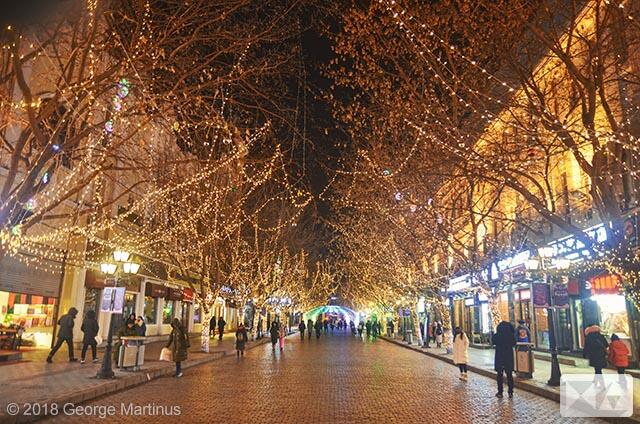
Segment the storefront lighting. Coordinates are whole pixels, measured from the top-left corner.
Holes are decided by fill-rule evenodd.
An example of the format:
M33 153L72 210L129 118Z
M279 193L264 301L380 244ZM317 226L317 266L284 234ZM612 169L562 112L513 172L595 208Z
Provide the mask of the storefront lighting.
M543 246L538 249L538 253L540 257L545 258L550 258L553 256L553 252L554 250L552 246Z
M102 263L100 266L101 271L105 274L111 275L116 273L117 265L112 263Z
M138 271L140 267L140 264L135 263L131 262L125 262L123 265L123 269L125 273L130 274L137 274Z
M129 258L130 254L129 252L120 250L115 250L113 253L114 260L118 262L127 262Z
M539 269L540 265L540 261L536 259L530 259L525 262L525 266L527 270L535 270Z

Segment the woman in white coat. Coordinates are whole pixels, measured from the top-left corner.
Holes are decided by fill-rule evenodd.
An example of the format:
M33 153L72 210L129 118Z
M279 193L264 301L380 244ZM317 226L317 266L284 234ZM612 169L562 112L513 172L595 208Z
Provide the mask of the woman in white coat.
M454 364L458 366L460 371L460 379L467 381L467 372L468 354L469 340L465 333L461 329L460 327L456 327L454 331L453 348L453 360Z

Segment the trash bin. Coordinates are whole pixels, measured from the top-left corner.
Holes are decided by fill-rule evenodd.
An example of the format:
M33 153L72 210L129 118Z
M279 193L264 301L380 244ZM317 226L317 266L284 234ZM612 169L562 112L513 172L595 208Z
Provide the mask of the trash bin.
M124 369L131 369L137 372L144 363L145 344L143 344L146 337L137 336L125 337L120 338L122 344L119 351L117 365Z
M521 342L516 343L515 356L515 370L519 378L532 378L534 370L534 364L533 351L532 349L533 343Z

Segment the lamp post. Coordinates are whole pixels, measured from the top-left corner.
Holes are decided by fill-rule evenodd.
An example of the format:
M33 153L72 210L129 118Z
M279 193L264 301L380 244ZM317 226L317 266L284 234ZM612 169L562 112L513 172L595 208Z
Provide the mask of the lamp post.
M118 284L118 278L123 274L133 275L137 273L141 264L129 261L129 252L119 250L113 251L113 258L116 263L108 262L100 264L100 269L104 274L113 276L115 280L116 288ZM116 376L112 368L112 358L113 324L113 312L110 312L109 327L107 342L101 368L95 376L100 379L111 379Z
M553 256L553 248L549 246L545 246L538 249L538 254L539 260L535 258L529 259L526 264L527 270L541 270L544 283L549 286L549 305L547 309L548 313L549 339L549 344L551 356L551 374L549 379L547 385L556 387L560 386L561 372L559 364L557 344L555 330L555 320L554 318L555 308L553 304L553 293L547 270L547 263ZM571 264L564 260L560 260L556 263L558 268L567 268Z

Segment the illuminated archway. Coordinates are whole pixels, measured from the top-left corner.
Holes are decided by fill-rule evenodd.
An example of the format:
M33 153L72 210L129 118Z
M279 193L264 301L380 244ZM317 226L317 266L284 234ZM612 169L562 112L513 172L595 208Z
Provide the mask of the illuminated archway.
M316 307L304 313L304 319L306 320L310 319L315 322L318 315L323 314L341 316L345 317L346 321L349 322L353 321L356 326L359 321L358 313L351 309L347 307L334 305L324 305L322 306Z

